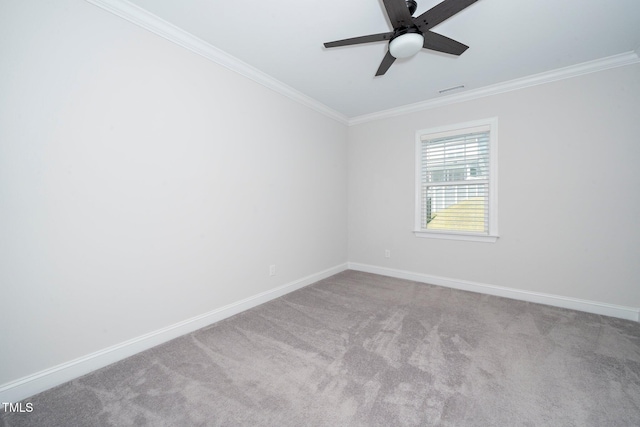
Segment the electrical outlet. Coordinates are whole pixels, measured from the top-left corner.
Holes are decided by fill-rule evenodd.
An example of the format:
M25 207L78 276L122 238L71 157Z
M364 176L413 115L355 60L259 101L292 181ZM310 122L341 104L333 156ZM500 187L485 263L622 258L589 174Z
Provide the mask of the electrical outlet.
M270 265L269 268L269 276L275 276L276 274L276 265Z
M385 258L390 258L391 256L391 251L388 249L386 249L385 252Z

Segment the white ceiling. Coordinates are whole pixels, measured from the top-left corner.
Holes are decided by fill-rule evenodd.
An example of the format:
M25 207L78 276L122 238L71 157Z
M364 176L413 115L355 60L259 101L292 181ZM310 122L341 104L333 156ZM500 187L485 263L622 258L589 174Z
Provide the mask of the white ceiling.
M640 47L640 0L481 0L433 29L471 47L459 57L423 50L411 58L396 61L385 76L373 77L387 49L387 42L372 43L329 49L323 48L323 42L388 31L392 30L381 0L326 0L319 2L284 0L246 0L241 2L213 0L129 0L134 4L220 49L349 118L355 117L441 97L439 90L464 84L466 91L636 50ZM437 4L441 0L419 0L416 16Z

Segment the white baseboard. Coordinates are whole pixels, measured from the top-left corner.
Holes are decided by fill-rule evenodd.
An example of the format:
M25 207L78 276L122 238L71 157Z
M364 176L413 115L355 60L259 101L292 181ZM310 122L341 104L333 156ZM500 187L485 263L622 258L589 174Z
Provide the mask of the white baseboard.
M141 336L2 385L0 385L0 402L17 402L28 397L106 366L185 334L189 333L264 303L348 269L366 272L452 288L571 309L630 320L640 321L640 308L621 306L542 293L521 290L394 269L364 264L349 262L313 274L273 289Z
M565 308L640 322L640 308L622 306L548 294L503 287L468 281L448 278L364 264L348 262L349 269L436 285L446 287L530 302Z
M194 331L269 301L343 271L347 269L347 262L297 280L268 291L261 293L192 318L121 343L36 373L5 384L0 385L0 402L16 402L111 364L180 336Z

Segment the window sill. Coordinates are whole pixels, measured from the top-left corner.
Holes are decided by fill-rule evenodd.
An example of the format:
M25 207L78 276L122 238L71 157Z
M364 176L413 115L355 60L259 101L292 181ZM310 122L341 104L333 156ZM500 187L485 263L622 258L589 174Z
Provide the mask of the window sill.
M413 232L416 237L425 238L470 241L490 243L495 243L499 237L496 235L483 235L471 234L448 232L441 232L429 231L417 230Z

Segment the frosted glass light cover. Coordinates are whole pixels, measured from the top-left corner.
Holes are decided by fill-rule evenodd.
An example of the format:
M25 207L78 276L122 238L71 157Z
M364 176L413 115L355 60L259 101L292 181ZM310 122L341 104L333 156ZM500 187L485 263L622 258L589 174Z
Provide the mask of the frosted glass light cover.
M414 55L423 47L424 39L422 35L417 33L408 33L397 37L390 42L389 49L392 56L396 58L406 58Z

